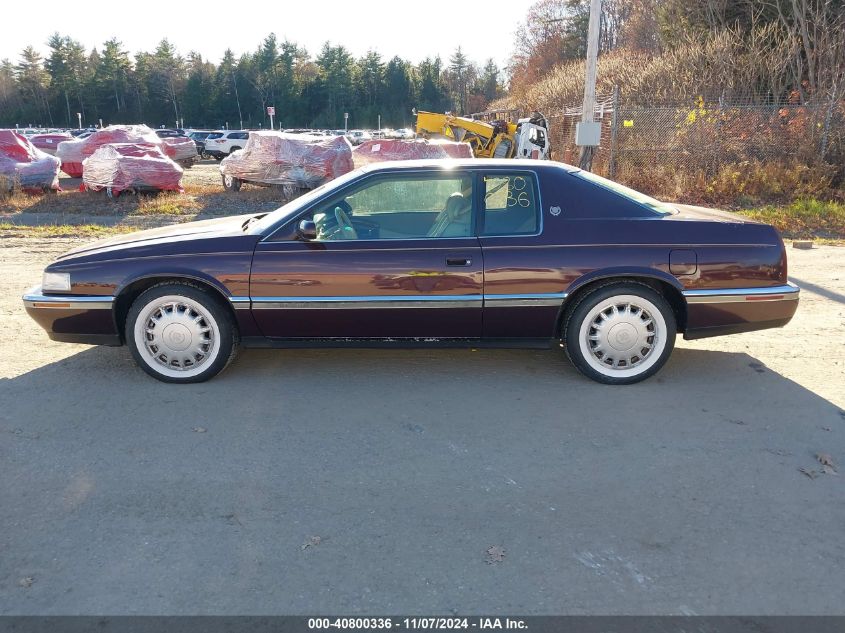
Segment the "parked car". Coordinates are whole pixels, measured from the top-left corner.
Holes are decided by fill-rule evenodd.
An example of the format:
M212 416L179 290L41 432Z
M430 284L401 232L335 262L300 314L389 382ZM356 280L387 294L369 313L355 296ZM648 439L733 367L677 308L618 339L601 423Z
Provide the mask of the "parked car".
M192 130L187 136L196 143L197 155L205 159L212 157L205 152L205 145L206 139L214 132L209 130Z
M165 154L176 162L184 169L190 169L198 159L198 155L196 143L190 138L186 136L166 136L160 139L160 147Z
M358 144L352 152L354 164L358 167L371 163L386 161L458 158L473 158L472 148L469 143L436 139L432 140L423 139L417 140L375 139Z
M364 130L350 130L346 135L346 136L352 145L358 145L365 141L372 140L372 136L368 132Z
M233 152L241 149L245 146L250 134L248 131L240 130L234 131L220 131L211 133L206 137L205 144L205 153L219 161L229 155Z
M227 157L221 162L220 167L224 188L229 191L239 191L242 183L289 186L298 189L313 189L353 169L352 149L350 143L343 137L297 134L268 131L251 132L244 150Z
M91 155L101 146L114 143L143 143L156 146L161 146L164 140L159 139L152 129L145 125L113 125L98 130L85 137L81 135L73 139L62 142L57 146L56 155L61 161L61 169L69 176L73 178L80 178L83 174L83 160Z
M169 138L186 137L184 130L178 129L173 129L159 128L155 130L155 132L159 138Z
M182 191L181 182L183 170L176 162L164 154L160 147L147 144L115 143L101 146L84 161L83 186L86 190L97 191L105 191L108 198L116 198L124 192L143 193L165 191Z
M416 137L413 131L406 128L401 128L394 131L393 136L397 139L412 139Z
M787 281L786 249L774 228L721 211L671 206L577 168L548 161L490 159L383 163L351 172L271 212L183 224L118 236L74 249L45 268L42 284L22 297L27 311L56 341L129 346L140 367L161 381L186 383L207 380L224 369L235 356L237 345L271 347L381 345L406 346L513 346L563 348L576 367L589 378L608 384L634 383L655 374L669 358L677 332L690 339L784 326L797 310L799 289Z
M59 132L53 132L47 133L36 134L29 137L30 142L36 147L42 151L51 155L56 155L58 143L73 139L74 137L67 133Z
M59 189L58 175L60 163L59 159L40 150L27 138L14 130L8 129L0 129L0 190L6 192L17 188L31 193L55 191Z

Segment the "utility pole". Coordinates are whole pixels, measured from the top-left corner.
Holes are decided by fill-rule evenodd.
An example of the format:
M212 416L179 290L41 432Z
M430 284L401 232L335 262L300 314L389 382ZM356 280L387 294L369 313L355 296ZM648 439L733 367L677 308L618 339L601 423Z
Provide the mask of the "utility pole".
M592 166L592 160L595 147L599 145L601 132L601 123L595 121L597 57L600 30L601 0L591 0L588 30L585 87L581 121L576 126L576 144L581 147L579 162L580 168L590 172Z

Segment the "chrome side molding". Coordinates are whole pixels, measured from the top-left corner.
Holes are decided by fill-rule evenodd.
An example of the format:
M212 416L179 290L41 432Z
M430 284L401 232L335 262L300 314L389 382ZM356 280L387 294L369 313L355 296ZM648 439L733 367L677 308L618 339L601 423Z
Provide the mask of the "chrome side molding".
M568 293L537 293L529 294L423 295L377 296L340 296L306 297L230 297L234 309L248 309L250 305L254 309L362 309L385 308L461 308L490 307L559 307Z
M103 309L111 309L115 300L114 296L72 295L43 295L40 287L34 287L22 296L24 307L34 309L90 310Z
M799 300L800 288L794 284L789 283L785 285L772 287L752 288L718 289L701 289L684 291L683 294L689 304L725 303L760 301L778 301Z

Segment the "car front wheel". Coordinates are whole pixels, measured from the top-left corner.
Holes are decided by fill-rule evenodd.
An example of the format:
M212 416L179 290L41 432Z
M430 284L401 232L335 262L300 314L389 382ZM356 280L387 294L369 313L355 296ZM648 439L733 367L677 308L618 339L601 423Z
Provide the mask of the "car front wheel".
M220 373L234 358L237 349L238 333L230 312L221 300L199 287L190 283L171 282L156 285L143 292L133 303L128 312L125 329L126 340L138 365L150 375L164 382L179 383L192 383L205 381Z
M676 333L676 322L672 308L661 294L645 284L626 282L603 284L582 297L567 314L563 332L567 355L579 371L596 381L607 384L632 384L653 376L665 363L673 350Z

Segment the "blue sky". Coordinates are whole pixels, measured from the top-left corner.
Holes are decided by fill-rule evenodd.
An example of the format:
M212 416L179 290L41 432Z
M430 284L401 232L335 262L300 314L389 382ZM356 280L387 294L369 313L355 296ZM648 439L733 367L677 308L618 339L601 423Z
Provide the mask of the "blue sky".
M373 48L387 58L397 55L416 63L428 55L439 54L446 59L459 44L471 59L480 63L490 56L503 68L512 51L515 30L534 0L449 1L445 0L372 0L368 1L308 0L304 2L290 2L283 0L208 0L202 1L145 0L138 2L115 0L83 0L76 2L42 0L30 11L20 4L11 12L7 6L6 15L16 26L4 30L4 37L0 39L0 59L9 58L16 63L20 51L29 44L46 51L46 39L56 31L80 41L89 49L112 37L118 37L130 53L152 49L165 36L184 54L194 49L216 64L228 46L238 54L252 50L270 32L302 44L314 55L325 40L346 46L356 57Z

